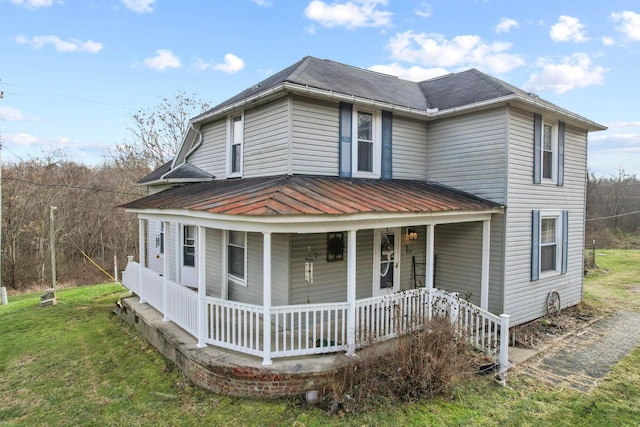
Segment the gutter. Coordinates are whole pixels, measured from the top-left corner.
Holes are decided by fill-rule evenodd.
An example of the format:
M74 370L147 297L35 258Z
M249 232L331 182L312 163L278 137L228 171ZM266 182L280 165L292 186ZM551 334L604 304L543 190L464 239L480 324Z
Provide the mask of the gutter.
M607 129L607 127L594 122L586 118L536 98L529 97L519 94L512 94L488 100L442 110L436 108L423 110L402 106L332 91L332 90L321 89L289 82L283 82L265 91L214 111L193 120L192 124L197 123L256 102L280 92L287 91L300 94L314 95L321 98L332 99L376 107L392 111L401 112L410 115L431 119L439 118L471 110L490 107L495 105L506 104L510 102L522 103L533 107L567 117L574 121L587 125L588 130L598 131Z

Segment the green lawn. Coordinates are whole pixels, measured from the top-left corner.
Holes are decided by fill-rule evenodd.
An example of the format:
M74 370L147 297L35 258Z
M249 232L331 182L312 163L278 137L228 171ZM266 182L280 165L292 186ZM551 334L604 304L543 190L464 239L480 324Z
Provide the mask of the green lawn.
M336 425L359 426L438 425L560 425L572 426L629 425L637 426L640 422L640 347L621 361L609 376L588 394L550 386L523 374L509 373L507 388L500 387L489 378L471 375L454 389L452 396L422 402L383 406L363 414L328 417L319 409L306 407L299 398L269 402L215 395L186 384L179 372L111 311L123 288L116 283L60 290L56 307L39 308L39 292L10 297L10 305L0 307L0 425L43 426L111 425L134 426L138 425L311 426ZM612 251L598 251L599 272L590 274L585 283L585 300L589 304L603 308L640 309L640 251Z

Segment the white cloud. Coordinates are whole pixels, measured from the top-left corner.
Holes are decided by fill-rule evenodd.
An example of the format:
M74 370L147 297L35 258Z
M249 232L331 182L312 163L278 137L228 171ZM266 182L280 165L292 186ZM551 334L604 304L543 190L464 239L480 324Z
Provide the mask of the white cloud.
M519 23L516 20L508 18L501 18L500 22L498 24L494 30L498 33L508 33L512 28L516 28L519 27Z
M392 13L388 11L378 9L378 6L386 6L389 0L354 0L341 3L337 2L329 4L319 0L312 0L305 9L305 16L309 19L329 28L336 27L345 27L349 29L355 29L359 27L383 27L390 26Z
M244 69L245 65L244 61L240 58L233 54L227 53L224 58L225 62L221 64L210 64L201 59L197 59L195 66L200 70L205 70L209 69L217 71L221 71L229 74L233 74L238 72L243 69Z
M573 89L595 85L602 84L604 80L604 73L609 70L599 66L593 65L588 54L580 53L576 53L571 56L566 57L559 63L555 63L545 57L538 60L538 65L541 69L540 73L532 74L528 82L524 86L525 90L542 91L552 91L556 93L564 93Z
M396 76L403 79L417 82L444 75L449 73L446 69L438 68L424 68L417 66L413 66L406 68L397 63L394 63L386 65L373 65L368 69L377 72Z
M611 46L616 44L616 42L613 38L609 37L602 37L602 43L606 46Z
M15 145L20 146L28 145L32 145L39 142L39 138L29 134L25 133L20 133L18 134L11 134L3 135L3 139L5 144Z
M163 50L161 49L156 51L157 56L144 59L144 64L151 69L162 70L170 68L178 68L182 67L180 59L176 56L169 50Z
M630 11L625 11L621 12L613 12L611 15L611 19L616 22L621 23L615 28L620 32L624 34L628 39L635 41L640 41L640 14Z
M585 34L584 28L586 27L576 18L564 15L561 15L558 22L551 27L550 34L551 39L556 42L566 42L570 41L577 42L584 42L590 39Z
M18 44L28 44L37 49L41 49L47 44L53 45L54 49L59 52L74 52L97 53L102 50L103 46L102 43L96 42L89 40L84 42L76 39L72 39L68 41L64 41L57 36L52 35L48 36L35 36L30 39L27 37L19 34L15 39Z
M251 1L259 6L266 7L268 7L272 5L272 2L267 0L251 0Z
M0 120L11 121L20 121L27 120L26 116L20 111L9 107L0 106Z
M120 0L125 6L128 9L138 13L149 13L153 12L153 8L156 0Z
M391 51L392 58L400 61L419 64L428 67L444 68L449 67L478 67L492 73L505 73L524 64L524 60L520 56L508 53L512 44L496 42L490 43L482 40L478 35L463 35L457 36L450 40L439 34L414 33L412 30L402 33L398 33L390 41L388 46Z
M9 0L15 5L25 7L31 9L37 9L41 7L49 7L53 4L53 0Z
M613 129L634 128L638 128L640 131L640 121L635 121L637 122L617 122L607 123L606 125L609 129L609 130Z
M416 15L426 18L430 17L432 14L432 8L431 4L427 3L420 3L420 8L415 11Z

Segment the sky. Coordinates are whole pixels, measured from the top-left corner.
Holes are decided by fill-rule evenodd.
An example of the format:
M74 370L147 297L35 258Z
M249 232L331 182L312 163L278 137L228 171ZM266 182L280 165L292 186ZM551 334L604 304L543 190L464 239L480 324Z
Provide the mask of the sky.
M60 149L68 159L90 165L101 165L115 145L131 139L128 128L136 111L153 109L180 91L215 105L309 55L418 81L475 67L609 128L589 135L588 165L590 172L603 177L618 176L620 171L640 177L640 4L637 0L559 0L540 3L509 0L173 0L0 0L0 133L3 161L15 162Z

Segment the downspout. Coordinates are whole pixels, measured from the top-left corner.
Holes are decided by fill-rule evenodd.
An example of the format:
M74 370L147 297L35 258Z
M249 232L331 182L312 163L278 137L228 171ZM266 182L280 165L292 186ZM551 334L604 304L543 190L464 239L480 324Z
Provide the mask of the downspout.
M201 132L193 126L193 123L190 123L190 127L196 132L198 136L198 140L196 144L186 153L184 158L184 162L185 164L187 160L190 155L198 148L202 145L203 137Z

